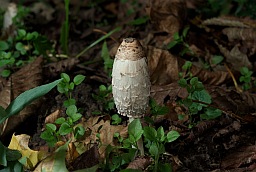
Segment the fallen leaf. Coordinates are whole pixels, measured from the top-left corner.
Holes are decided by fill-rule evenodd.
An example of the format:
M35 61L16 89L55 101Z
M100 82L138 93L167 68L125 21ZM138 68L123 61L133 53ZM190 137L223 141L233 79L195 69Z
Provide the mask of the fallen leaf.
M28 146L29 141L30 137L30 136L23 134L14 136L16 135L13 134L9 145L8 148L16 150L19 150L22 155L22 158L26 157L27 159L25 166L28 169L34 169L34 168L37 164L40 161L46 157L47 153L42 151L37 151L31 150Z

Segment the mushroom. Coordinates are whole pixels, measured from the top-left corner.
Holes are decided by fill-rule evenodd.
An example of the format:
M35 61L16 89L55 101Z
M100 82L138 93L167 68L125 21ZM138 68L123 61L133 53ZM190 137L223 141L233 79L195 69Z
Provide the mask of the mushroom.
M112 75L112 89L114 101L119 114L129 117L130 122L135 118L142 118L147 110L150 94L150 80L147 63L147 59L144 52L143 48L138 40L131 38L125 38L122 42L117 51L114 62L113 66ZM143 142L141 138L137 143L137 144L142 156L144 155Z

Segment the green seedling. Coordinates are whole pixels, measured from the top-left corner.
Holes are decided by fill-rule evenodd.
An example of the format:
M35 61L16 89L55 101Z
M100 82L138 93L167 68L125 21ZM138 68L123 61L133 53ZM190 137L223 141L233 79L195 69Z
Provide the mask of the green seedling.
M173 130L165 134L162 126L157 129L157 130L151 127L144 127L144 132L143 134L147 143L146 146L149 150L150 155L153 157L154 157L154 166L153 171L155 172L160 171L164 171L162 170L167 168L171 170L171 166L166 164L159 164L159 159L162 154L165 153L165 143L175 141L180 135L177 131ZM162 166L163 169L161 169Z
M61 79L55 81L51 83L40 86L34 88L24 92L21 94L11 102L9 106L5 109L1 106L0 107L0 124L1 124L8 118L14 115L16 115L33 101L41 97L46 94L56 86L60 81L61 83ZM4 146L0 140L0 148L1 152L0 157L0 165L2 165L5 171L23 171L23 165L27 162L22 162L25 161L19 158L21 158L21 154L20 152L16 150L12 150Z
M197 77L193 77L191 72L190 71L192 64L191 62L186 62L184 66L181 68L188 74L182 73L184 74L180 74L180 76L183 76L178 82L179 85L187 90L188 94L188 97L182 100L181 99L181 104L183 104L188 110L190 118L190 127L192 127L193 126L192 117L194 115L200 114L200 118L208 120L217 118L218 117L222 114L221 110L209 106L212 102L210 94L206 91L203 84L199 81ZM179 115L179 118L182 119L184 115Z
M79 125L75 126L76 122L81 119L82 115L78 112L78 109L75 104L76 104L76 100L72 98L72 94L71 94L75 87L76 86L82 83L86 76L80 75L75 76L72 82L71 81L70 77L66 73L62 73L61 75L62 81L57 85L57 89L60 93L65 94L68 99L63 102L65 108L66 106L66 113L67 117L61 117L55 120L56 121L52 124L53 123L46 124L45 130L41 133L40 137L46 141L48 145L52 147L59 141L64 137L71 133L73 134L75 139L78 139L83 136L85 132L85 128L81 125Z
M122 121L122 120L119 116L118 114L114 114L113 116L112 114L111 120L112 118L112 123L113 125L117 125L121 123Z
M107 73L110 78L111 76L111 74L114 60L111 58L109 52L106 41L105 40L102 47L101 56L104 62L104 69L106 73Z
M26 32L26 30L22 29L18 29L17 31L17 35L13 37L9 37L8 39L4 41L0 41L0 67L4 67L4 70L0 73L4 77L8 77L11 73L11 68L13 67L17 67L19 68L32 61L39 55L43 55L46 56L47 51L53 50L52 49L52 45L45 37L41 35L37 32Z
M78 139L84 135L85 131L84 127L80 125L79 125L75 127L75 122L76 122L81 119L82 115L79 113L78 112L77 108L75 105L71 105L67 108L66 112L67 116L66 118L62 117L61 117L57 119L53 125L52 123L46 124L46 130L42 132L40 137L45 140L48 144L49 146L53 147L57 142L61 140L62 137L67 135L71 133L74 135L75 139ZM59 125L59 128L57 128L57 125Z
M72 98L72 94L71 94L75 87L76 86L82 83L86 76L80 75L75 76L72 82L71 81L70 77L66 73L62 73L61 76L61 77L63 80L58 84L57 89L59 92L60 93L65 94L68 99L64 101L64 105L66 108L71 105L75 105L76 104L76 100Z
M104 85L100 85L99 88L99 90L97 94L92 94L92 97L97 101L102 104L104 109L107 111L113 110L114 108L114 101L112 96L111 95L112 91L112 87L111 85L107 87Z
M239 79L240 82L244 84L242 86L243 90L249 90L252 86L252 76L253 72L251 71L246 67L242 67L240 70L241 75ZM253 84L256 85L256 83Z
M182 45L182 47L183 47L181 52L180 53L181 57L182 56L187 53L194 54L192 50L190 49L188 44L185 41L185 39L187 35L189 28L190 27L186 27L183 31L181 35L180 36L178 32L174 33L173 37L173 41L172 41L167 45L167 49L172 49L174 47L178 45Z

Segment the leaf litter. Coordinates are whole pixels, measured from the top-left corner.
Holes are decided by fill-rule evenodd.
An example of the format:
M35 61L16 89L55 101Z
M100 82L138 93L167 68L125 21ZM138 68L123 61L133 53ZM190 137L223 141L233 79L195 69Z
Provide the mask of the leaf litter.
M143 8L134 7L127 3L110 2L103 5L103 9L114 15L119 14L117 23L124 26L123 30L111 36L120 40L127 36L136 36L140 40L146 51L149 67L152 86L151 91L151 97L155 99L158 104L167 106L169 110L167 114L157 117L154 126L163 126L167 132L173 129L180 132L181 137L179 141L166 145L166 150L171 156L164 155L163 160L173 164L173 171L220 171L224 170L241 171L255 171L255 124L256 120L255 109L256 105L255 92L255 87L245 92L238 92L233 86L233 80L226 68L226 63L238 81L240 68L245 66L255 72L254 64L255 46L255 21L251 19L234 17L218 17L205 19L189 17L188 8L197 8L198 4L194 1L189 3L181 0L167 1L156 1L152 0L147 3L139 1ZM81 123L86 129L86 136L81 140L68 144L62 144L58 149L39 164L35 171L42 169L42 164L45 163L47 169L52 170L56 168L54 164L58 159L65 166L65 156L64 152L68 152L66 159L72 170L93 167L102 159L106 157L105 151L108 145L117 146L118 144L113 136L117 131L122 137L127 138L127 128L126 124L118 125L111 125L109 112L103 112L107 115L94 117L90 108L95 109L100 107L89 96L90 91L97 92L98 85L108 83L107 75L102 74L97 68L104 70L101 63L93 63L86 66L80 65L85 60L93 60L99 57L101 46L97 45L91 49L88 53L79 59L71 58L64 60L55 59L48 63L39 58L34 62L22 68L11 76L8 80L1 78L0 105L5 107L17 96L24 91L37 86L58 76L62 72L78 73L82 71L90 79L76 94L78 102L87 111ZM190 72L206 85L206 89L212 97L212 106L219 108L224 113L220 118L207 121L199 121L192 129L188 129L187 124L188 120L187 109L175 101L179 99L185 99L189 94L177 84L185 60L191 60L193 64ZM55 120L56 110L61 109L60 100L53 91L50 96L33 103L13 119L8 120L1 129L2 138L7 133L14 132L17 125L24 125L32 122L27 120L36 119L38 124L36 129L39 133L43 127L45 118L47 123ZM99 34L92 31L96 23L105 20L103 12L96 8L88 8L87 4L80 4L74 0L71 7L72 14L77 12L75 7L81 7L85 11L78 14L81 18L71 25L72 36L70 45L80 45L73 49L73 54L78 54L80 48L90 44ZM50 26L46 31L41 28L41 32L47 34L50 38L55 39L59 33L57 24L61 22L61 13L64 4L54 0L53 4L63 4L57 8L46 8L42 5L34 6L35 17L43 17L47 19L45 24ZM186 40L194 55L187 51L182 58L178 52L183 48L180 43L175 49L168 50L166 46L174 39L173 35L182 31L185 25L190 25ZM149 159L137 158L128 167L136 169L145 169L150 163ZM126 24L141 15L148 15L151 21L142 26L133 26ZM211 68L212 58L216 55L223 56L224 62L220 62L215 68ZM113 40L108 40L108 46L112 47L110 54L113 58L117 45ZM57 14L56 25L50 25L53 9ZM134 12L129 17L125 12L124 8L133 8ZM49 99L47 110L43 110L44 106L40 107L40 102L46 103ZM44 142L40 144L33 149L43 149ZM186 115L182 120L178 120L178 114ZM38 24L38 20L32 20L32 26ZM109 26L103 26L102 30L111 30ZM38 14L38 7L43 8L42 14ZM36 140L37 134L31 139L31 143ZM86 26L82 25L90 20L90 24ZM32 119L31 115L40 116ZM84 88L89 91L80 91Z

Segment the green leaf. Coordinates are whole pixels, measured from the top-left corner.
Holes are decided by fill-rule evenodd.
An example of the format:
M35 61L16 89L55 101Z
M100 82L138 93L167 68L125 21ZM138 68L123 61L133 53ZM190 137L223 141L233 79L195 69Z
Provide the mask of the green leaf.
M68 74L65 73L61 73L61 78L63 78L63 82L69 83L70 82L70 78Z
M70 90L74 90L74 86L75 86L74 82L71 82L69 85L68 89Z
M71 117L73 114L77 113L77 107L74 105L72 105L68 107L66 111L66 114Z
M100 85L99 88L100 92L106 91L107 89L105 85Z
M65 100L63 103L64 107L68 108L69 106L74 105L76 104L76 100L71 98L72 99Z
M221 63L224 59L224 58L225 57L216 55L212 57L211 62L211 63L216 65Z
M0 165L7 166L7 156L6 158L7 154L6 156L6 150L7 148L3 145L1 141L0 142L0 148L1 152L0 159Z
M7 42L3 41L0 41L0 51L4 51L8 49L9 49L9 44L8 46Z
M131 136L134 140L132 141L138 141L141 137L143 133L143 131L141 123L139 119L135 119L129 124L128 129L129 137Z
M60 135L66 135L72 132L73 129L72 128L67 122L63 122L65 123L62 123L60 127L58 132L59 132Z
M178 41L174 40L175 41L171 41L169 44L168 42L167 49L171 49L172 48L179 43Z
M72 118L72 122L75 122L79 120L80 118L81 120L82 115L79 113L74 113L76 114L72 114L70 117Z
M172 172L172 168L170 164L168 163L164 163L166 164L159 163L158 166L158 171L161 172Z
M154 143L150 146L149 151L149 152L152 156L157 157L159 154L158 148L156 144Z
M207 103L207 104L211 104L212 100L211 102L211 97L209 93L205 90L200 90L202 91L196 91L191 94L191 98L194 100L196 100ZM208 105L201 104L201 106L206 106Z
M55 152L54 156L53 167L52 171L55 172L59 171L60 172L68 172L67 168L66 167L65 159L68 146L69 142L66 142L64 145L59 147Z
M200 116L202 120L203 119L209 120L214 119L220 116L221 116L222 112L221 110L211 107L210 107L206 108L206 109L204 113L205 114L201 114Z
M111 115L113 116L111 117L113 121L112 124L116 125L114 124L118 125L120 122L121 124L122 119L120 118L118 114L113 114L115 115Z
M158 128L157 131L157 137L160 142L163 142L165 139L165 135L163 127L162 126ZM145 131L144 130L144 132L145 132Z
M144 126L144 133L143 134L145 137L146 138L151 141L156 141L157 139L157 132L154 128L146 126L145 128Z
M167 133L167 142L172 142L176 140L180 135L177 131L173 130Z
M76 127L74 133L74 137L77 139L81 137L85 134L85 128L82 126L80 125Z
M128 23L131 25L136 25L134 26L138 25L136 26L144 24L149 20L149 17L145 16L144 17L140 17Z
M183 38L185 38L187 35L188 31L190 28L189 27L185 27L185 28L182 33Z
M7 115L0 114L0 124L4 122L8 117L15 115L23 109L33 101L46 94L58 84L62 79L60 79L51 83L40 86L37 87L24 92L21 94L11 102L11 104L7 107L6 111Z
M18 150L14 150L12 149L6 148L6 157L7 161L15 161L21 158L22 156L22 155Z
M1 76L4 77L9 77L11 73L11 71L7 69L5 69L1 71Z
M46 129L50 130L51 131L56 131L57 128L56 125L49 123L47 124L46 125Z
M182 78L178 81L179 86L180 86L184 88L186 88L188 86L187 81L186 79Z
M84 75L79 75L75 76L75 77L73 81L75 85L79 85L80 84L84 81L85 77Z
M26 31L23 29L18 29L17 34L18 32L19 39L21 39L26 36Z
M173 39L176 41L180 41L180 37L178 32L175 32L173 35Z
M60 117L59 119L58 117L55 121L56 124L61 124L65 122L66 121L64 117Z
M24 45L20 42L18 42L18 44L17 42L15 46L16 50L17 50L23 55L27 54L26 53L26 50Z
M182 67L183 70L189 70L192 66L192 62L188 61L186 61L184 65Z

